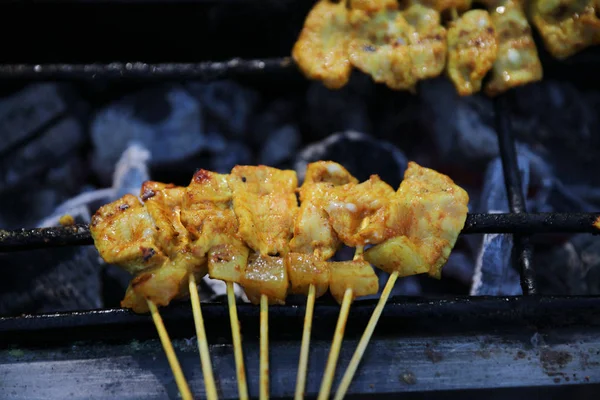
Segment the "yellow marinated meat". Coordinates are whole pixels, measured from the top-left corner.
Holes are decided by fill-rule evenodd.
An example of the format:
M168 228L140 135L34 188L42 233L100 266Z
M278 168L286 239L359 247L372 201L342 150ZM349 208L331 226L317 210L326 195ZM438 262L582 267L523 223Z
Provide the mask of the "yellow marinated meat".
M447 260L464 225L468 210L469 195L447 176L430 169L422 167L411 161L394 200L388 208L388 227L391 234L388 240L367 250L363 257L375 266L389 273L398 272L400 277L423 273L439 279L441 275L441 269Z
M295 171L289 170L280 170L265 166L235 166L229 177L229 184L233 193L233 209L238 219L239 224L238 235L253 250L264 255L286 254L289 250L289 242L292 237L295 218L298 210L298 205L296 196L297 180Z
M251 254L245 272L240 282L250 301L254 304L259 304L261 295L267 296L269 304L285 304L289 283L286 267L284 261L284 257L276 257L259 254Z
M294 235L290 243L290 247L293 252L315 255L317 259L326 260L333 256L341 244L329 220L328 215L325 210L327 194L331 187L358 182L345 168L334 162L319 161L308 165L305 179L300 189L300 207L294 226Z
M349 45L349 58L353 66L371 76L375 82L385 84L392 89L401 90L414 90L417 81L412 72L412 66L409 43L409 38L414 30L407 22L399 10L391 8L387 8L374 12L355 9L350 11L350 23L353 31L353 35Z
M338 303L342 303L345 292L348 288L352 289L352 299L378 293L379 285L379 280L372 267L369 263L363 260L359 259L360 260L333 262L327 262L330 270L330 279L329 286L331 294Z
M344 86L349 80L352 68L348 56L348 48L350 37L350 31L348 21L348 11L343 0L336 4L328 0L320 0L309 13L305 21L304 26L292 51L292 56L299 68L308 79L320 80L328 89L338 89Z
M590 46L600 44L600 18L598 18L600 3L596 0L531 0L529 8L529 15L532 22L539 32L546 48L555 58L563 59L573 55Z
M372 175L368 180L359 184L351 183L329 188L326 194L323 206L328 215L331 224L339 238L345 245L353 247L379 243L385 239L387 218L386 213L389 202L396 196L393 188L383 181L376 175Z
M326 293L329 287L330 275L329 263L318 258L320 257L311 254L293 253L288 253L284 260L290 283L289 289L291 293L308 295L310 285L315 285L315 298L320 297Z
M431 8L439 12L448 11L452 9L462 12L466 11L470 9L472 4L472 0L419 0L419 4L420 3L429 8Z
M386 9L398 9L398 0L350 0L349 5L351 10L359 10L369 12L375 12L380 11Z
M497 0L490 4L490 13L496 32L498 40L498 54L491 72L491 78L487 83L485 87L486 94L493 96L504 92L511 88L541 80L543 75L542 67L532 35L530 26L527 20L523 9L522 0Z
M480 91L483 78L492 67L497 56L498 48L496 34L489 13L484 10L471 10L462 15L459 19L451 22L448 31L448 51L447 74L454 85L458 93L462 96L470 95Z
M411 71L415 79L422 80L439 76L443 71L446 63L447 45L446 41L447 37L446 29L441 24L440 13L434 9L426 7L418 2L414 2L407 9L402 12L404 17L414 30L408 37L409 47L409 51L412 67Z

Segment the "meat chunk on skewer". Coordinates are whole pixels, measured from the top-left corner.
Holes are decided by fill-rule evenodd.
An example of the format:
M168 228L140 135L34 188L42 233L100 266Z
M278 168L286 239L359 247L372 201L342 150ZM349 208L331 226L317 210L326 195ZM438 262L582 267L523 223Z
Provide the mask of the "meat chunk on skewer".
M483 79L496 60L498 48L495 29L488 12L483 10L471 10L462 15L458 20L452 22L448 30L448 52L447 73L458 93L462 96L470 95L480 91Z
M335 300L341 305L346 289L352 288L352 299L359 297L376 294L378 292L379 284L378 278L370 264L361 259L351 261L329 262L328 264L331 271L330 276L330 291Z
M365 251L365 259L377 267L389 273L396 271L402 276L426 273L435 278L441 278L441 269L448 257L466 220L469 199L468 194L448 177L435 171L410 162L403 181L397 191L395 201L390 203L388 211L388 227L391 231L396 230L392 237L380 244Z
M491 73L491 79L486 85L485 90L486 94L493 96L504 92L511 88L541 80L543 75L541 63L539 59L537 50L532 36L531 29L524 12L521 0L497 0L489 2L491 15L498 39L498 54Z
M531 0L529 10L530 18L540 34L548 51L556 58L563 59L575 54L587 47L600 43L600 19L598 15L600 5L597 0Z
M321 80L328 89L337 89L342 87L348 82L352 68L348 56L348 48L350 37L350 30L348 22L348 11L343 0L336 4L328 0L320 0L309 13L306 19L301 33L293 48L292 56L303 73L310 79Z

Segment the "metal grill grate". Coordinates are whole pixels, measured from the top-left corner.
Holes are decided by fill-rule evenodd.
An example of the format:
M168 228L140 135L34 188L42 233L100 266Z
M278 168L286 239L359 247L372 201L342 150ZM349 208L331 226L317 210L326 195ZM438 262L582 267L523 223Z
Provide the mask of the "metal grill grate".
M495 103L500 152L511 213L501 214L469 214L463 234L486 233L506 233L514 235L514 251L518 263L524 297L464 297L448 299L396 299L386 307L370 348L372 353L364 362L372 372L360 369L349 394L365 394L531 386L589 382L600 384L600 371L588 369L600 356L593 352L598 345L600 297L552 297L536 296L536 284L529 235L562 232L600 234L600 213L526 213L513 136L504 110L503 99ZM48 374L63 365L65 373L74 373L81 358L98 359L106 356L112 359L111 369L127 369L118 356L132 351L123 341L152 338L154 334L149 317L136 315L126 310L107 310L0 318L0 337L5 345L42 346L39 354L54 362L32 367L33 377ZM295 71L293 62L288 58L259 60L237 60L188 64L166 64L122 63L79 65L0 65L0 79L52 80L101 79L210 79L240 75ZM23 251L51 247L93 244L87 225L70 227L0 231L0 252ZM272 329L273 353L296 362L296 350L304 314L303 305L276 306L271 312L271 323L284 329ZM539 335L552 334L560 329L562 340L558 346L568 353L585 352L580 365L567 369L558 361L553 364L543 352L546 345L521 346ZM326 354L339 307L325 304L316 306L313 352ZM366 301L353 307L340 361L345 364L354 348L353 341L358 338L374 307L374 302ZM186 337L191 336L192 316L189 307L175 304L167 308L164 317L171 335L184 347ZM208 304L203 307L210 343L228 343L227 310L222 304ZM258 329L258 309L253 306L240 306L239 313L245 333L247 357L252 358L258 347L253 338ZM424 351L428 360L420 364L414 348L430 348L431 343L461 357L447 366L439 362L435 378L430 364L438 362L429 355L441 350ZM402 378L404 371L391 371L389 365L400 365L402 359L415 362L408 374L430 372L424 387ZM236 376L231 368L232 357L214 346L218 375ZM469 348L474 332L488 344L504 349L502 354L491 356ZM295 368L285 369L285 363L275 361L272 366L273 382L295 381ZM103 343L58 356L71 340L95 340ZM110 371L100 370L97 363L86 363L87 373L98 374L100 382L113 382ZM289 396L292 385L279 384L272 392L272 396ZM199 369L194 363L197 358L195 353L182 358L184 369ZM198 374L189 380L195 392L201 393L203 387L202 376ZM319 357L311 355L312 373L319 374L324 363ZM236 397L235 388L223 384L221 398ZM532 371L518 360L535 358L536 370ZM0 367L11 363L11 358L0 353ZM248 362L248 376L258 376L257 368ZM504 380L488 376L490 367L498 374L504 374ZM168 367L164 361L158 369L168 374ZM556 347L548 344L549 354L556 355ZM315 392L310 376L307 393ZM108 345L107 340L120 340L122 344ZM158 389L148 388L148 395L157 394ZM580 347L569 347L576 337ZM391 347L395 358L389 362ZM102 389L104 397L113 392ZM498 331L509 332L499 336Z

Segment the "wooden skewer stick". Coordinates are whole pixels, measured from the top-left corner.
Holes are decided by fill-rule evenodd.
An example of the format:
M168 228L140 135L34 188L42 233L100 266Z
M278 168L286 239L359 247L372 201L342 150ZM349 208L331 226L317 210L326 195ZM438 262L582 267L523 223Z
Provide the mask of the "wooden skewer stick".
M208 400L217 400L218 398L211 362L209 350L201 308L197 285L194 275L190 273L189 278L189 289L197 338L200 358L204 378L206 394Z
M348 389L372 335L380 317L384 307L390 295L398 276L398 272L394 272L390 276L374 311L363 334L348 366L344 374L341 382L335 395L334 400L342 400L344 397Z
M346 324L353 295L353 291L351 288L347 288L344 294L340 312L338 319L332 344L328 358L321 387L318 396L318 400L328 400L333 381L336 366L344 334Z
M148 305L155 325L157 330L163 347L174 376L179 391L183 400L192 400L193 398L190 390L174 350L170 339L164 325L163 321L155 304L151 301L147 300Z
M306 309L304 321L304 326L301 347L299 364L297 376L297 381L295 393L295 400L300 400L304 398L304 394L307 372L307 367L309 351L309 347L312 325L314 306L315 302L316 290L314 285L310 284L308 293Z
M237 312L236 302L233 284L232 282L226 282L230 323L232 331L232 335L238 383L238 388L239 398L242 400L246 400L249 398L248 393L243 355L241 341L241 336L239 322Z
M260 390L259 395L261 400L267 400L269 397L269 356L268 323L268 297L263 294L260 299Z

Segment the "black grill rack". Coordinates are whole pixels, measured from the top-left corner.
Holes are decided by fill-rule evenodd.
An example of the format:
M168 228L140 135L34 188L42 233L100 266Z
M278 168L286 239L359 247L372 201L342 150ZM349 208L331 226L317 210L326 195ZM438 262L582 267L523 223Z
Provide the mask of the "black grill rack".
M527 213L518 170L514 141L501 97L495 104L498 136L510 211L505 214L469 214L463 233L504 233L514 235L514 255L520 273L523 297L390 298L348 396L367 397L375 394L393 397L402 392L405 398L416 398L426 391L431 398L448 398L460 390L459 398L478 398L492 394L501 398L524 394L593 395L600 391L600 296L541 296L537 294L530 235L561 232L600 234L600 213ZM91 311L30 315L0 319L0 398L159 398L176 396L176 388L150 318L120 308ZM106 80L117 79L156 80L212 79L250 75L267 76L283 72L299 75L291 58L282 58L191 63L25 64L0 65L0 80ZM271 363L271 393L274 398L293 397L304 308L302 301L270 309ZM223 303L203 303L203 311L220 398L237 398L227 307ZM193 321L190 307L184 303L166 307L162 314L193 392L197 395L203 394L204 386L193 335ZM0 231L0 252L25 251L51 247L92 244L88 226ZM321 303L315 308L307 390L308 397L317 394L339 308L335 304ZM258 391L258 308L250 305L238 305L250 392L254 396ZM336 377L335 388L375 305L375 301L362 301L352 306Z

